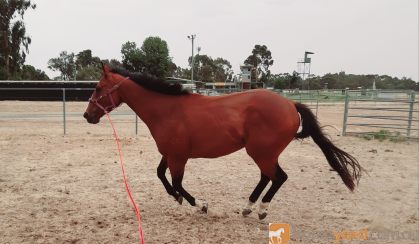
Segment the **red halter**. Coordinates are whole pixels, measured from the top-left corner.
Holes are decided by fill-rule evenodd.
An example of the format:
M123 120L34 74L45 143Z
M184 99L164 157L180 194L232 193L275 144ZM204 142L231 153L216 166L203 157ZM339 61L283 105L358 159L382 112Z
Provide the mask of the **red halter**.
M103 110L105 114L110 112L117 107L115 103L111 94L118 89L122 81L110 88L104 95L102 95L98 98L97 99L89 98L89 103L93 103L94 104L98 107ZM109 99L111 103L112 104L106 107L104 107L98 102L102 99L106 97L109 97ZM129 77L128 77L123 80L129 79Z

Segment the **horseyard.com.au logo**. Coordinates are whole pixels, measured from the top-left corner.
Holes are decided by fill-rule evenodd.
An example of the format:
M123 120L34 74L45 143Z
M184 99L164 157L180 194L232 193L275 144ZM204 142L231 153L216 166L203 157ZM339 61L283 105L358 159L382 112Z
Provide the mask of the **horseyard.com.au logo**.
M269 244L286 244L289 242L290 238L290 226L289 224L277 223L269 223Z

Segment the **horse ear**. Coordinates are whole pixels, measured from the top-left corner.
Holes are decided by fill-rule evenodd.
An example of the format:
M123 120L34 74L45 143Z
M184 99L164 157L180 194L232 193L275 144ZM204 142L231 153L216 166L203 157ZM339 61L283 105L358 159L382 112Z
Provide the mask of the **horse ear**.
M108 65L102 62L102 69L105 76L110 72L110 69Z

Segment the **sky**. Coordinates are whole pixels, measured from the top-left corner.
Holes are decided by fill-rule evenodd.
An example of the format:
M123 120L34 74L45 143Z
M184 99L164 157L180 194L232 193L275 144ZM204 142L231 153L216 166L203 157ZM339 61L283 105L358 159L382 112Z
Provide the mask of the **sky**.
M383 74L400 77L408 77L418 82L418 4L419 0L249 0L225 0L221 1L207 0L124 0L114 1L92 0L31 0L38 5L35 10L28 10L24 16L27 32L32 39L26 63L46 71L51 78L59 74L47 68L48 59L59 56L60 51L77 52L90 48L94 55L104 59L121 59L120 51L122 44L128 41L135 41L139 47L147 36L159 36L168 43L170 55L178 66L187 67L187 60L191 53L191 41L186 37L191 34L196 34L195 47L201 47L201 54L206 54L214 58L222 57L230 61L236 74L239 72L239 67L250 54L255 44L265 44L272 53L274 63L271 69L272 73L290 73L297 69L297 61L301 61L305 51L313 51L311 73L318 75L343 71L354 74Z

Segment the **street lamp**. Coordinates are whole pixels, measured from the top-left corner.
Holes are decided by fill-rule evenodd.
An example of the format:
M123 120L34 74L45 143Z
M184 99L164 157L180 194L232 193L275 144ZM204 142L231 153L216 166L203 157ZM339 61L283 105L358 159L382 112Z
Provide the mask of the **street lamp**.
M196 34L191 34L193 35L189 35L187 36L190 41L191 39L192 45L192 53L191 68L191 81L193 82L194 62L194 39L196 38Z

